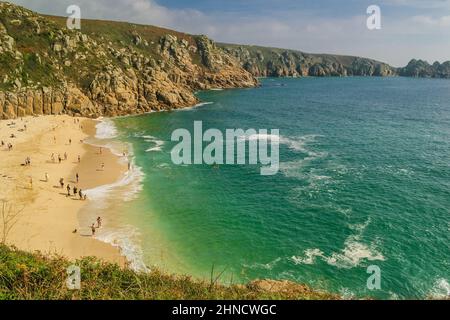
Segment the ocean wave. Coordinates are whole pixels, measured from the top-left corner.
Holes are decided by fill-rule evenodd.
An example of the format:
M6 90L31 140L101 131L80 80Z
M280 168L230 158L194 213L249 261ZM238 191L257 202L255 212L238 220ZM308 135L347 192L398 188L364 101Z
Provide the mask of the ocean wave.
M122 177L114 183L102 185L91 189L85 190L84 192L90 200L94 201L97 207L103 208L106 203L112 192L122 194L122 200L126 201L130 201L134 199L137 194L142 190L142 183L144 175L142 169L134 164L134 161L132 161L130 166L130 170L126 171Z
M100 139L112 139L117 137L118 136L118 132L116 126L115 126L113 121L109 119L99 118L100 122L97 123L95 127L96 127L96 131L95 138Z
M339 268L349 269L358 266L363 261L384 261L385 257L379 252L374 243L368 245L361 242L360 240L362 233L370 223L370 218L365 223L359 224L351 225L351 229L357 231L357 233L349 236L344 242L344 248L338 252L334 252L329 255L325 255L321 250L317 248L307 249L304 251L302 256L292 256L291 259L295 264L314 264L318 257L330 265Z
M312 151L306 147L308 144L316 141L316 138L321 137L321 135L312 134L308 135L307 135L295 137L281 137L280 142L281 143L286 145L292 150L301 152L313 156L317 155L317 153Z
M192 107L190 108L195 108L203 106L208 105L214 104L214 102L203 102L199 103L195 105Z
M443 278L441 278L436 280L432 288L429 293L429 296L431 296L431 298L438 299L449 299L450 297L450 285L447 279Z
M245 264L244 262L243 266L246 268L253 269L257 269L272 270L275 265L281 261L281 258L279 257L268 263L260 263L256 262L251 264Z
M126 257L130 265L133 270L138 271L147 272L148 270L143 258L143 253L140 245L138 245L138 239L140 235L137 229L131 226L126 226L124 227L111 229L105 228L96 236L96 239L109 244L120 249L121 254Z
M372 245L369 246L365 244L360 242L357 236L351 236L344 242L344 248L338 253L334 253L329 257L324 260L329 264L340 268L350 269L359 265L361 261L365 260L370 261L384 261L385 259L383 255Z
M309 265L314 264L317 257L324 257L324 253L319 249L315 248L311 249L308 249L304 251L304 255L303 257L297 256L292 256L291 259L295 264L307 264Z
M159 139L151 135L150 135L143 133L135 133L133 136L136 138L140 138L144 140L144 141L152 144L152 146L151 146L144 151L146 152L158 151L162 151L162 149L163 145L164 147L165 141Z
M182 108L173 110L173 111L180 112L190 111L203 106L208 105L214 104L214 102L201 102L193 106L189 107Z
M149 142L153 144L154 145L144 151L148 152L157 151L162 151L162 148L165 142L154 137L149 135L146 135L142 137L144 138L146 142Z
M124 161L129 162L129 169L118 180L113 183L99 186L84 191L89 200L85 215L81 217L81 225L87 225L96 219L99 210L107 211L111 207L114 200L123 201L127 202L135 199L142 189L143 185L144 174L141 168L135 164L134 154L131 144L126 144L112 139L118 135L117 130L113 122L108 119L104 119L96 126L97 130L95 138L85 142L97 146L107 148L114 154L119 156L119 161ZM136 239L138 234L137 230L132 230L130 226L126 227L117 227L111 228L108 224L109 217L104 215L104 226L96 236L96 239L120 247L121 254L125 256L130 263L132 268L136 270L147 270L142 258L142 253L139 245L137 245ZM123 151L118 151L127 149L127 156L123 157Z

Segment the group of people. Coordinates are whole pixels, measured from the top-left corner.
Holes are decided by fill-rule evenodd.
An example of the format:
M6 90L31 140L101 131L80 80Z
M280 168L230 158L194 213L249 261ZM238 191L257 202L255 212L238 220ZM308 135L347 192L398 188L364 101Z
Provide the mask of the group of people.
M10 143L7 143L8 152L9 151L11 151L13 147L14 146ZM5 143L2 139L1 141L1 146L4 147L5 145Z
M24 164L26 166L30 166L31 164L31 159L28 155L28 157L26 157Z
M70 184L67 184L66 188L67 192L67 196L70 197L73 193L73 196L77 196L78 195L80 200L86 200L87 198L87 196L80 187L80 190L76 185L72 187L71 188ZM64 188L65 182L64 183L64 178L60 178L59 182L61 188ZM76 174L76 181L78 184L79 180L79 176L77 172ZM48 181L48 176L46 172L46 178Z
M102 223L102 221L101 217L97 217L96 222L97 222L97 226L95 226L95 223L92 223L91 228L92 236L94 236L96 231L96 228L100 228Z
M51 156L51 160L54 164L56 162L56 158L54 153L53 152ZM57 157L58 159L58 163L61 163L63 159L59 153ZM67 160L68 156L68 155L65 151L64 156L64 160Z

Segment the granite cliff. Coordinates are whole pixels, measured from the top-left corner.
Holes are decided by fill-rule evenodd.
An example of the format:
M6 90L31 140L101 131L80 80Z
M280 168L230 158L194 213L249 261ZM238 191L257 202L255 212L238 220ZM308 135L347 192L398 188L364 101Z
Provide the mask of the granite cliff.
M412 60L405 68L394 68L385 63L370 59L350 56L306 53L294 50L227 44L216 44L205 36L197 36L157 27L120 22L90 20L82 19L80 30L69 30L66 26L66 18L41 15L22 7L0 1L0 119L14 118L18 116L61 113L91 117L136 114L159 110L167 110L191 106L198 102L194 93L198 90L218 88L253 87L259 85L256 77L351 76L396 76L450 78L450 62L429 64L421 60Z
M371 59L349 56L322 54L312 54L294 50L244 45L237 45L220 43L219 46L226 52L237 59L240 63L242 67L256 77L293 77L316 76L320 77L333 76L396 76L430 78L450 78L450 60L442 63L434 62L431 66L427 61L412 59L406 67L398 68L393 67L385 63Z
M396 69L384 63L370 59L350 56L345 56L322 54L311 54L293 50L252 46L225 44L220 44L224 51L233 56L240 61L242 67L257 77L279 77L326 76L392 76L397 74Z
M399 75L409 77L414 77L437 78L445 78L450 79L450 61L442 62L444 63L434 62L431 66L427 61L413 59L409 62L407 66L398 70Z
M215 88L253 87L257 85L257 80L240 66L238 62L205 36L194 36L156 27L117 22L82 20L81 30L67 30L65 18L40 15L21 7L0 1L0 118L13 118L17 116L66 113L94 117L102 115L110 116L142 113L154 110L165 110L193 105L198 102L194 94L196 90Z

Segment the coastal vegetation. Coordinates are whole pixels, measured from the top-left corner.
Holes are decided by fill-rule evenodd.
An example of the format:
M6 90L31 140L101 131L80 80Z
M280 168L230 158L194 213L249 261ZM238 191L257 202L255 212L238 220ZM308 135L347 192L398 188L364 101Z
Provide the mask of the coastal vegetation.
M0 299L85 299L89 300L102 299L190 299L248 299L252 300L273 299L328 299L340 299L338 295L313 290L306 286L285 281L259 280L253 281L244 285L227 283L221 277L221 273L216 273L212 267L211 278L207 281L196 280L188 276L172 275L153 268L147 273L140 273L127 268L122 268L116 264L104 262L93 257L88 257L72 262L62 257L45 255L38 252L30 253L0 244ZM66 283L68 275L67 268L73 264L81 268L81 287L77 290L70 290Z

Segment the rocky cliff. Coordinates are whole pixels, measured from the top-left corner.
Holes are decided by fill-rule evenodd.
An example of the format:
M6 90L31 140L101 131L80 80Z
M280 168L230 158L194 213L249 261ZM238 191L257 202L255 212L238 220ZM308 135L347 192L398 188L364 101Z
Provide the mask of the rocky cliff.
M240 66L238 62L205 36L193 36L161 28L124 23L103 21L82 20L81 30L70 30L66 28L66 19L40 15L21 7L0 1L0 119L28 115L67 113L95 117L101 115L109 116L142 113L154 110L164 110L189 106L198 102L193 92L201 89L218 88L251 87L257 85L257 80Z
M445 62L441 64L438 62L434 62L431 66L427 61L413 59L409 62L407 66L399 69L399 75L403 76L412 77L440 78L445 78L450 79L450 61Z
M166 110L194 105L198 102L194 94L197 89L251 87L258 85L255 77L346 76L394 76L450 78L450 62L429 64L421 60L412 60L406 67L397 69L378 61L359 57L305 53L300 51L252 46L225 44L216 44L205 36L195 36L157 27L118 22L88 20L82 19L81 30L69 30L66 26L66 18L40 15L24 8L0 1L0 118L13 118L17 116L66 113L94 117L102 115L110 116L141 113L157 110Z
M321 54L310 54L299 51L282 49L240 45L220 44L224 51L233 56L239 60L243 68L250 72L255 76L260 77L282 77L289 76L293 77L312 76L392 76L397 74L396 69L384 63L370 59L349 56L345 56Z

